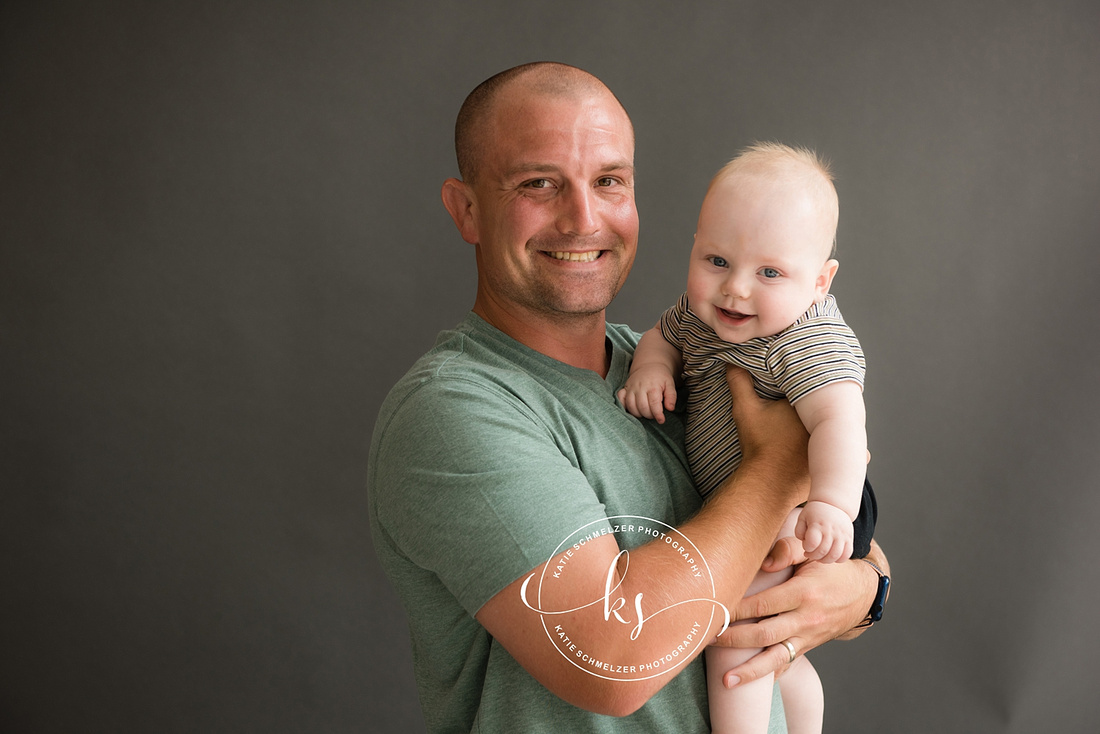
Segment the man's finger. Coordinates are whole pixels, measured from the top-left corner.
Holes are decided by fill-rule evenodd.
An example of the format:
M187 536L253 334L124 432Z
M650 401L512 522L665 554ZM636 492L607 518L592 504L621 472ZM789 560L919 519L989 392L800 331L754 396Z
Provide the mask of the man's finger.
M775 673L778 678L790 665L790 653L784 644L776 644L768 647L761 652L747 661L725 673L723 680L727 688L731 688L752 682L771 673ZM797 648L797 644L792 639L792 643Z
M784 536L778 539L761 566L762 570L769 573L779 571L807 560L801 544L796 538Z
M745 370L731 365L726 369L726 378L735 404L740 400L746 400L752 398L760 400L759 396L756 395L751 375Z

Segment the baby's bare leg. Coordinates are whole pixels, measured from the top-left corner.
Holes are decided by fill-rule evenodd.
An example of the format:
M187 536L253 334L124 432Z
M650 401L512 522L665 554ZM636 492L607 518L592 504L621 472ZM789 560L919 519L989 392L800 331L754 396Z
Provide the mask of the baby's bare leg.
M759 650L711 646L706 649L706 658L709 705L712 734L764 734L768 729L771 709L774 675L770 674L732 689L726 689L722 681L727 671L745 661Z
M714 645L706 649L706 661L709 707L713 734L763 734L767 732L770 715L774 675L764 676L752 682L727 689L722 681L728 671L759 653L761 649L730 648ZM793 567L771 573L759 572L745 593L746 597L780 584L793 576ZM792 536L800 512L796 508L786 519L777 537ZM745 620L740 623L747 623L754 620Z
M706 649L706 661L709 705L712 733L717 734L764 734L768 729L771 707L774 676L769 675L728 690L723 682L726 672L759 653L760 649L733 648L714 645ZM746 592L748 596L781 583L793 575L793 569L788 568L774 573L759 572Z
M804 657L798 657L786 672L780 677L778 682L783 701L787 725L789 734L821 734L823 723L824 697L820 679L811 663Z

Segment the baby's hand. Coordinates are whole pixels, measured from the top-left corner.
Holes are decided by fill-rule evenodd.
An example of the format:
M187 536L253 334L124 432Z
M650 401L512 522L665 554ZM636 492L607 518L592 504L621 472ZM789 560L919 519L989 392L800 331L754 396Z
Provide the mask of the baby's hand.
M631 371L629 379L616 395L627 411L636 417L655 419L659 424L664 422L664 409L672 410L676 403L676 389L674 377L666 370L657 365L643 365Z
M853 523L847 513L835 506L822 501L809 501L803 509L796 526L795 535L802 540L807 559L824 563L831 563L848 559L853 552Z

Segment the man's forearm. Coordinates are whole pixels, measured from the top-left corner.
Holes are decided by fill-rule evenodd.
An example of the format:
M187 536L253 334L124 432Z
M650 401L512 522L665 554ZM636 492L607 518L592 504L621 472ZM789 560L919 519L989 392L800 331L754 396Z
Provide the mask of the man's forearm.
M562 698L589 710L618 715L632 712L659 690L718 633L725 618L712 602L718 601L732 611L759 567L789 509L800 500L799 492L773 479L781 470L750 462L713 495L712 501L677 531L698 550L710 572L714 593L701 594L699 581L686 571L684 559L670 550L665 540L654 540L618 557L617 571L608 581L608 572L615 563L619 549L613 535L602 535L568 560L571 581L539 596L543 609L571 609L576 613L546 618L552 634L563 635L553 644L547 640L537 615L520 602L521 585L518 581L492 598L476 617L534 677ZM573 652L604 662L640 661L647 663L675 653L675 660L656 672L669 674L628 680L605 680L566 660L557 643L577 646ZM632 627L617 622L639 622L637 611L644 608L645 620L636 637L631 636ZM692 644L685 649L685 630L692 630ZM536 578L528 576L527 597ZM592 604L610 590L603 604Z

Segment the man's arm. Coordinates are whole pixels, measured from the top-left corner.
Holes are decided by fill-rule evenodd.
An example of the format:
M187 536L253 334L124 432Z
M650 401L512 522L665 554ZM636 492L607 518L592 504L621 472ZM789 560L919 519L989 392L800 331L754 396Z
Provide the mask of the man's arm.
M805 498L808 487L805 429L786 401L765 401L755 395L750 377L741 370L730 370L730 382L743 450L743 462L734 476L713 493L705 508L678 529L695 544L711 568L717 599L732 609L744 594L789 510ZM561 698L590 711L625 716L640 707L669 680L674 671L653 679L626 682L606 680L576 668L548 642L538 616L523 604L520 592L522 577L491 598L476 614L478 620L532 676ZM574 638L589 640L590 652L601 660L653 659L676 646L683 629L697 613L686 607L674 607L646 622L644 634L633 640L608 624L597 605L569 619ZM691 597L682 571L652 542L634 550L629 554L629 574L615 579L623 583L618 595L633 600L638 592L670 603ZM620 549L611 535L595 540L569 569L572 578L579 580L552 603L554 608L573 608L602 597L608 571ZM709 641L719 630L720 620L703 634Z

